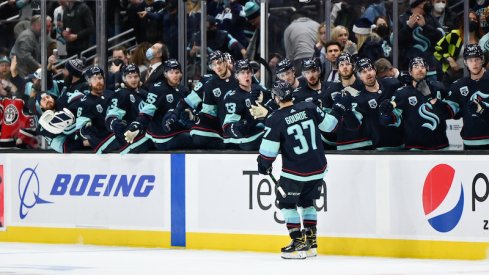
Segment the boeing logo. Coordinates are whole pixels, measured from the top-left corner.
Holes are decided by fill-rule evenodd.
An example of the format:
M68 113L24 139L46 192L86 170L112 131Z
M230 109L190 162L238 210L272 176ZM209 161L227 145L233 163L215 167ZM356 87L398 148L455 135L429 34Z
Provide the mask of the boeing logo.
M455 174L455 169L448 165L444 164L439 164L431 169L426 178L424 183L422 200L423 204L424 213L427 218L429 223L436 231L444 233L451 231L456 227L460 220L463 212L464 202L464 192L462 183L454 182ZM449 196L450 190L453 195Z
M37 204L51 203L51 202L44 200L39 197L40 189L40 185L38 176L36 172L37 165L33 168L28 168L24 169L20 175L18 183L18 192L20 201L19 214L20 218L24 219L32 208Z

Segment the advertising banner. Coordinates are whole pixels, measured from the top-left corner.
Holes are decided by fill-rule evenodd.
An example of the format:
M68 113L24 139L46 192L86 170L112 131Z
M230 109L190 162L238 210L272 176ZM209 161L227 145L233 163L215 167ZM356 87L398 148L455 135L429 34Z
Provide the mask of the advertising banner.
M63 155L41 154L29 155L25 154L12 154L9 158L8 175L7 179L10 185L9 225L24 226L69 227L87 227L91 228L169 230L170 226L170 162L169 155L129 155L121 157L120 155Z

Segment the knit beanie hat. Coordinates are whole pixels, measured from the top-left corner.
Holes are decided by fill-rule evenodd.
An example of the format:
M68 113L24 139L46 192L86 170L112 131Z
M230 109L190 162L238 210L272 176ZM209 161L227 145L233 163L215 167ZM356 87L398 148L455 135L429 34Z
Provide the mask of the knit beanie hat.
M410 0L409 2L410 8L414 8L421 4L421 3L427 1L425 0Z
M69 72L72 75L76 77L81 78L82 76L84 67L83 62L81 59L72 59L65 63L65 67Z
M259 16L260 14L260 7L254 2L250 1L245 4L244 9L245 16L247 20L251 20Z
M372 26L373 26L370 20L366 18L360 18L354 22L353 31L354 33L363 35L370 34L372 30Z

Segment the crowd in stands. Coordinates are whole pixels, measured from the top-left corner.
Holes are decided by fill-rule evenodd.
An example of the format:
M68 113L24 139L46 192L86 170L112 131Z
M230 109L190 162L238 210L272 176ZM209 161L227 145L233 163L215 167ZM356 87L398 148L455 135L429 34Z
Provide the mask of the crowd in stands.
M2 0L0 6L0 147L38 149L44 139L46 147L60 153L78 151L133 153L182 149L257 150L266 131L264 122L278 107L270 91L286 82L294 88L294 102L309 101L325 112L335 114L339 122L334 132L321 134L327 150L445 150L450 146L446 133L446 119L460 119L464 122L461 134L465 150L484 150L489 148L489 92L488 58L489 46L489 0L470 1L469 29L464 29L463 0L399 0L400 10L399 18L392 18L392 0L333 1L330 23L324 21L324 1L270 0L267 16L269 29L267 61L260 57L260 0L207 0L206 26L201 26L201 0L185 1L187 16L187 64L178 63L178 0L108 0L107 34L114 35L131 28L137 45L121 45L111 49L105 73L97 57L88 59L81 53L95 44L95 4L91 1L66 0L48 1L46 45L41 45L40 2L35 0ZM200 72L201 30L207 33L208 71ZM393 20L398 20L398 67L393 67ZM41 68L41 47L47 47L47 68ZM47 71L47 90L41 90L42 69ZM267 69L267 79L260 75L261 64ZM181 81L187 75L188 83ZM302 136L295 132L299 141Z

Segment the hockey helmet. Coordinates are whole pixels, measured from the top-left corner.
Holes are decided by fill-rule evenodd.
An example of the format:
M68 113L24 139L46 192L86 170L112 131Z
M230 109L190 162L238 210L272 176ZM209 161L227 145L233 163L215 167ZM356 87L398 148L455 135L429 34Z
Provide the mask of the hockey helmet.
M87 69L87 71L85 73L85 78L86 78L88 82L92 76L96 75L100 75L105 78L104 72L102 68L100 66L96 65Z
M250 61L247 59L240 59L242 60L238 60L234 65L235 74L236 73L238 73L242 71L247 70L252 71L251 64L250 66Z
M210 53L208 59L208 63L211 64L212 64L213 61L216 60L224 61L225 57L225 56L221 51L217 50L215 51Z
M163 65L164 73L165 73L171 70L180 70L178 71L182 72L181 66L179 62L175 59L169 59L165 61L164 61Z
M293 64L289 59L285 58L284 59L278 62L276 66L276 74L279 74L285 72L294 68Z
M371 68L375 70L375 68L372 62L369 58L362 58L358 60L355 65L356 71L359 72L364 71L362 70L367 69Z
M126 65L122 67L122 76L123 78L127 76L128 74L135 73L138 75L140 75L140 72L139 67L132 63L127 65Z
M234 62L234 59L230 53L226 52L223 53L224 60L225 60L231 64L235 63Z
M273 85L272 90L272 94L275 98L276 96L281 101L291 101L293 98L293 87L288 82L280 80L277 80Z
M336 61L336 65L339 66L340 63L345 61L350 63L353 67L354 65L353 59L352 57L349 53L343 52L337 57Z
M463 55L464 60L466 60L469 58L484 58L484 54L479 44L470 44L466 46L464 50Z
M320 60L316 57L310 57L312 58L304 59L302 62L302 71L306 71L313 70L313 69L320 70L321 68L321 64Z
M424 66L428 71L429 67L426 61L421 57L415 57L411 59L409 63L409 70L410 72L415 65Z

